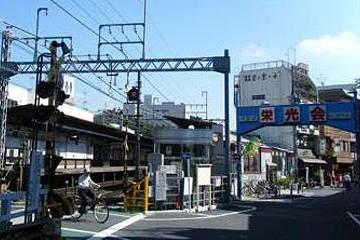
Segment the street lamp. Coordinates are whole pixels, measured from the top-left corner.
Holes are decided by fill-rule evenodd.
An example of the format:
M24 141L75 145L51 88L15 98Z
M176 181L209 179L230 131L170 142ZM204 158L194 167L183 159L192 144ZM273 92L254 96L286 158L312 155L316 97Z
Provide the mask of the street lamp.
M208 117L208 91L202 91L201 93L203 98L203 96L205 96L205 100L206 112L206 118L205 118L207 121Z
M39 30L39 16L41 11L45 11L46 16L47 16L48 8L40 7L42 8L38 8L37 11L36 29L35 45L34 54L34 59L33 57L34 62L37 61L38 47L38 42L39 38L38 34Z

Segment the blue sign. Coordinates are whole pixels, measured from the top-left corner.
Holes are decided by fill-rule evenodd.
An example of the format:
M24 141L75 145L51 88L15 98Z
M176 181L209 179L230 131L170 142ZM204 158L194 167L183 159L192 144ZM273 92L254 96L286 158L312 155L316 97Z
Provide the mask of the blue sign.
M184 160L190 160L191 158L191 153L189 152L185 152L181 154L181 159Z
M355 114L355 104L352 102L340 102L336 103L312 104L286 105L263 106L241 107L236 107L237 121L237 130L238 134L242 135L250 132L265 126L275 126L298 125L317 125L321 124L326 125L350 132L356 133Z

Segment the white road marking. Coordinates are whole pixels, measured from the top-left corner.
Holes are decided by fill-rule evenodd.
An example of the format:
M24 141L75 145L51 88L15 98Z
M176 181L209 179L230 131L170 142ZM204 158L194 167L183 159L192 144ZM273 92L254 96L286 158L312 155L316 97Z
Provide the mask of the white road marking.
M90 231L86 230L75 229L62 227L61 229L67 231L81 233L85 233L93 235L97 233L97 232ZM113 239L128 240L130 239L126 238L120 237L113 235L108 236L111 237Z
M170 221L185 221L192 220L207 219L211 219L229 216L242 213L246 213L254 211L257 209L255 206L242 205L238 205L241 206L249 208L241 211L239 211L228 213L221 214L217 215L209 215L197 217L193 217L175 218L160 218L156 219L152 218L147 219L143 219L143 221L153 221L157 222Z
M345 213L349 214L347 215L360 226L360 222L353 214L348 211Z
M132 217L137 215L129 215L114 213L109 213L110 216L116 216L126 218L131 218ZM100 214L104 215L107 213L97 213ZM89 213L93 213L93 211L89 211Z
M69 231L73 232L84 233L92 234L92 235L96 234L96 232L85 230L78 229L74 229L70 228L62 227L61 230Z
M96 240L105 238L110 236L116 232L134 223L144 218L145 216L142 214L138 214L126 220L112 226L104 230L93 235L92 237L88 238L88 240ZM124 238L118 238L121 239L126 239Z

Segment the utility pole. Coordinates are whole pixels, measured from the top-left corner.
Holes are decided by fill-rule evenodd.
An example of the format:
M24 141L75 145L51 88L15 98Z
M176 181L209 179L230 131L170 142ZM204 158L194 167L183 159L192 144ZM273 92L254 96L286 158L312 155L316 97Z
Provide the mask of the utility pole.
M294 167L291 175L296 179L298 178L298 161L297 142L297 128L295 124L293 127L293 151ZM294 64L291 68L292 83L291 94L291 104L293 105L297 104L296 98L295 87L295 83L297 75L297 69L295 61ZM292 195L293 188L293 183L294 179L292 179L290 189L291 193L290 194Z
M226 192L227 198L227 202L230 202L231 194L231 170L230 165L231 167L230 148L230 109L229 103L230 105L229 96L230 89L229 84L229 71L225 71L227 72L224 72L224 94L225 124L225 138L224 151L225 169L227 176L227 187ZM229 51L225 49L224 53L224 57L228 58L229 56ZM230 69L230 64L229 67Z
M3 69L0 73L0 111L0 168L1 170L5 169L6 153L6 130L7 114L8 92L9 73L7 73ZM10 30L6 30L2 32L1 54L0 65L1 67L7 63L10 59L11 53L11 47L10 47L12 40L12 34Z
M206 95L205 96L205 102L206 112L206 117L205 118L207 121L208 117L208 91L202 91L202 96Z
M41 7L43 8L38 8L37 11L36 29L35 44L34 54L33 61L36 62L37 60L38 50L39 30L39 16L41 11L45 11L46 16L47 16L48 8L45 8Z
M353 93L354 110L355 116L356 142L356 153L357 173L358 181L360 184L360 136L359 117L359 102L357 98L358 94L357 89L359 88L360 82L360 78L358 79L356 79L355 87Z
M140 159L141 155L140 142L140 111L141 93L141 73L140 71L138 72L137 87L138 92L137 97L137 111L136 118L137 126L136 135L137 139L136 150L136 176L139 181L141 175L140 170Z

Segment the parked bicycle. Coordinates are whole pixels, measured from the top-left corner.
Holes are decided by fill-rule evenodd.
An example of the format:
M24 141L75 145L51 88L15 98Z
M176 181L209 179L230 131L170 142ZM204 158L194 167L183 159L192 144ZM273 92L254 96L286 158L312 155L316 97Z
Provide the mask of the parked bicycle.
M99 190L95 190L97 191L94 191L94 199L92 199L88 198L86 207L85 210L81 209L82 204L83 200L77 193L74 197L74 212L72 215L73 219L77 221L90 210L92 210L95 218L98 223L104 223L108 220L109 216L109 209L106 202L104 201L102 193L101 194Z
M242 195L247 197L252 196L259 198L268 198L272 196L277 196L278 194L278 190L277 186L270 182L266 181L260 181L256 183L253 181L252 181L248 183L245 183L243 188L242 189Z

